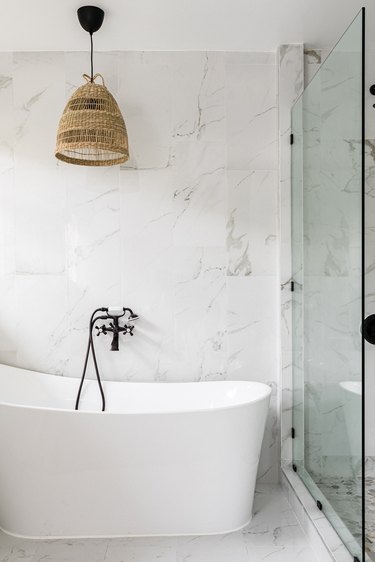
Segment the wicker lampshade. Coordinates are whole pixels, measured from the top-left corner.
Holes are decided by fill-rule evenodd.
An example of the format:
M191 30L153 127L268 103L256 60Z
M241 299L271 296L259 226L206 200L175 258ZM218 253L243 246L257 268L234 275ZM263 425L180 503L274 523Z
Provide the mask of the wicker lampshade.
M65 108L58 127L57 142L55 153L56 158L69 163L88 166L104 166L120 164L125 162L129 159L128 138L125 123L117 103L106 87L103 78L100 74L96 74L91 82L89 75L82 75L88 82L76 90L69 100ZM98 76L102 79L103 85L96 84L95 80Z

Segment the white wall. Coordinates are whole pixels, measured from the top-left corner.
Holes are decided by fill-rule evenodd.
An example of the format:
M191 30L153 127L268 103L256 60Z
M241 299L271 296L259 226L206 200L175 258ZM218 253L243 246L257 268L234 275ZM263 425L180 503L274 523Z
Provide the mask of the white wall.
M107 0L101 5L105 10L104 24L95 38L96 48L102 50L112 50L183 51L187 50L232 51L275 51L279 44L305 43L316 47L329 44L345 30L362 6L366 6L366 16L371 30L375 17L375 8L372 0L329 0L315 0L313 6L310 0L229 0L212 1L140 0L130 2L122 2L118 0ZM0 51L78 51L87 49L89 40L79 25L76 17L77 1L71 0L46 4L46 0L18 0L6 3L6 16L0 20ZM369 40L374 47L373 33L369 33Z
M95 339L103 377L116 380L171 381L229 379L251 379L272 383L274 392L259 472L264 481L277 480L279 460L279 425L276 402L277 372L277 250L278 246L277 197L278 138L276 56L266 53L144 52L97 53L95 71L102 72L111 91L117 97L128 127L132 158L125 166L99 169L73 166L58 162L53 156L57 124L67 98L82 81L81 75L88 70L88 53L0 53L0 242L1 246L0 361L40 371L78 377L82 370L89 316L95 307L120 304L131 307L141 316L133 338L121 338L121 351L111 354L109 336Z

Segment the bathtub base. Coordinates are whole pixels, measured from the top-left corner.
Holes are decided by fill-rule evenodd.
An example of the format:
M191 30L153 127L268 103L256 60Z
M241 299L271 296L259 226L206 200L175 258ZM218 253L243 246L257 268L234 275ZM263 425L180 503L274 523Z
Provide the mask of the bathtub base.
M205 533L197 532L174 534L135 534L99 535L72 535L68 536L56 535L58 536L46 535L34 536L19 534L10 532L0 526L0 531L10 536L21 539L30 540L60 540L93 539L112 539L131 538L172 537L179 537L184 536L188 537L199 536L216 536L225 535L238 532L247 527L251 522L253 517L253 513L246 522L238 527L230 529Z

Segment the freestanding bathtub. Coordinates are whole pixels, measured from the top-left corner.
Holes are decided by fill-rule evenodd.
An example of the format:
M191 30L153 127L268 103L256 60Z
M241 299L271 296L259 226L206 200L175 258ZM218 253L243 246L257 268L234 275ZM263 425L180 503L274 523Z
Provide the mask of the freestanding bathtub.
M20 536L39 538L204 534L225 533L242 527L250 520L256 476L271 389L265 384L253 382L150 383L104 382L108 410L102 414L96 381L86 381L82 395L80 412L73 409L79 383L77 379L43 374L0 365L0 526L5 532Z

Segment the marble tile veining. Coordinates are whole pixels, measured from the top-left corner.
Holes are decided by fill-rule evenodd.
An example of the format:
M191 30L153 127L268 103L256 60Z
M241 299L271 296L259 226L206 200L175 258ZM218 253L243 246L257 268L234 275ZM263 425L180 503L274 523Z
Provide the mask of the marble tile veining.
M158 562L314 562L318 562L319 558L308 544L304 533L281 488L277 485L263 485L258 485L255 498L253 519L248 526L238 532L215 536L161 537L130 538L34 541L19 539L0 533L0 562Z

